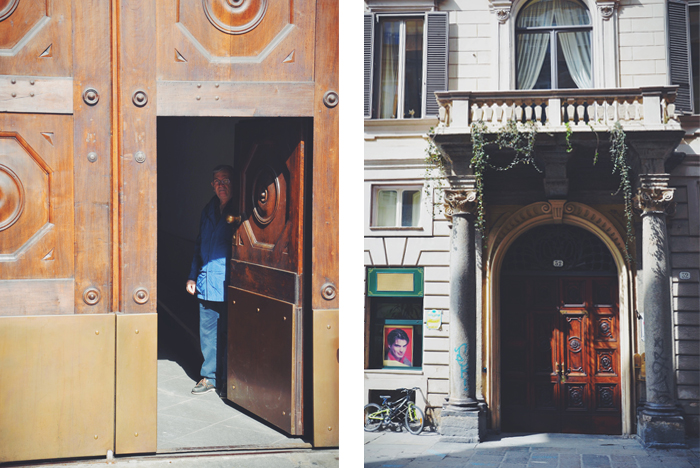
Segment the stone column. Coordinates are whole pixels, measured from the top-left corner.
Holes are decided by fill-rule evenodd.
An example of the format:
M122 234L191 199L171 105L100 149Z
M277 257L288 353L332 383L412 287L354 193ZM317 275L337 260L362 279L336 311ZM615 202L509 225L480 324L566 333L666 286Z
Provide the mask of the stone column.
M475 249L476 243L474 227L477 197L473 178L451 178L451 188L445 191L446 216L452 221L452 227L450 249L450 318L449 341L450 345L449 372L449 396L441 412L439 430L441 435L465 442L478 442L485 431L485 415L476 398L477 359L476 334L476 262Z
M666 210L672 202L674 190L668 186L669 174L645 174L640 176L640 186L636 200L637 206L642 212L642 285L639 297L644 315L644 325L646 368L646 402L638 415L638 434L645 446L656 447L684 446L684 422L677 407L674 377L672 314L666 219Z

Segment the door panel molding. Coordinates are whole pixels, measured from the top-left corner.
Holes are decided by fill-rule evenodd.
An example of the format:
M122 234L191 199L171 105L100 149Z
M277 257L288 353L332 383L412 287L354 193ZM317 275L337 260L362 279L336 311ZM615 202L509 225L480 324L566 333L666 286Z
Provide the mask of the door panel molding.
M240 289L251 291L255 291L259 294L268 297L290 303L295 304L299 302L300 290L300 280L299 275L287 271L271 268L256 264L232 260L231 264L230 283Z
M555 209L562 202L538 202L521 208L501 217L489 234L485 262L484 286L486 293L483 322L487 337L484 341L482 352L489 371L484 378L484 393L491 412L492 427L500 430L502 417L501 406L501 374L501 312L500 295L501 269L506 252L515 239L530 229L543 224L568 224L582 228L596 235L610 250L617 268L619 320L619 357L620 391L623 435L633 434L635 428L632 336L633 338L632 319L634 308L633 290L634 272L629 269L625 261L624 239L620 234L616 223L601 212L585 204L574 202L563 202L563 211Z

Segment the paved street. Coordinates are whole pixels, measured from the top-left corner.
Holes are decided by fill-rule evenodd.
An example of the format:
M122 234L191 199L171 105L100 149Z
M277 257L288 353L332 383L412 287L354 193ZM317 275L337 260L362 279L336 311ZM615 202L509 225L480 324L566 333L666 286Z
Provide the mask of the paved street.
M637 439L612 436L555 434L509 435L493 436L487 441L477 444L466 444L446 441L433 432L425 432L417 436L404 432L381 431L374 433L365 433L365 468L420 468L487 467L510 468L552 467L567 468L656 468L661 467L688 468L700 466L697 441L689 441L690 449L664 450L644 450Z

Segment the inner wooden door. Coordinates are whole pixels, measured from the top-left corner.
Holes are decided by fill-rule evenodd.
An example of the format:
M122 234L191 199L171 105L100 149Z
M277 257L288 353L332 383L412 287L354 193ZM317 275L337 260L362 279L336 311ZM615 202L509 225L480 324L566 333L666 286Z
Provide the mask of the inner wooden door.
M502 288L501 308L502 430L508 432L551 432L613 434L621 434L621 398L620 377L618 297L617 279L609 277L504 276Z
M243 120L237 125L235 151L238 156L237 167L240 176L239 207L241 221L233 240L229 293L228 366L227 398L245 408L292 435L303 435L302 311L304 232L304 170L310 124L308 119L285 118Z

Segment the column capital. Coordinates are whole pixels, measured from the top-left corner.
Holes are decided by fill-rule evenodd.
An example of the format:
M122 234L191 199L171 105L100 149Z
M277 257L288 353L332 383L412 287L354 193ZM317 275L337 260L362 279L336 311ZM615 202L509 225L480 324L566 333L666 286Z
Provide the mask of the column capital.
M505 24L508 19L509 19L512 5L512 0L491 0L491 11L496 14L496 16L500 24Z
M476 189L457 189L452 188L444 190L444 199L445 215L451 222L454 215L472 214L476 212L478 202Z
M670 174L642 174L638 177L640 182L637 194L634 198L635 204L638 209L642 211L642 216L649 214L665 214L670 206L672 206L675 189L668 186Z
M601 16L604 21L608 21L613 15L618 5L618 0L597 0L597 6Z

